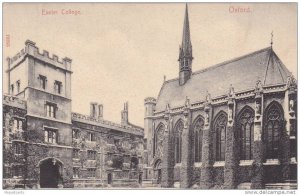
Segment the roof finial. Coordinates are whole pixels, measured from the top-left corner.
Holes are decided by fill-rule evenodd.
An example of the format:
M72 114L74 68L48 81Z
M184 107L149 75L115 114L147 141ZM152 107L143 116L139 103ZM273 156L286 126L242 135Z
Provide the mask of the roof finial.
M273 31L272 29L271 36L271 44L270 42L272 48L273 44Z

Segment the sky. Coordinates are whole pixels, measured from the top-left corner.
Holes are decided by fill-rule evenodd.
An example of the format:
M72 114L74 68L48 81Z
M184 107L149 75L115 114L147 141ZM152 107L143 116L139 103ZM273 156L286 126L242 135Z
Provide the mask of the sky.
M124 102L128 101L129 107L129 122L143 127L144 115L144 99L149 96L157 98L165 74L167 80L178 77L178 64L179 46L181 42L185 7L185 3L52 3L3 3L3 30L4 42L8 36L10 45L3 44L3 71L7 68L6 57L12 57L23 48L27 39L33 40L40 49L49 51L51 57L54 52L61 59L66 56L72 59L72 111L89 115L89 102L97 102L104 105L104 119L116 122L120 122ZM271 38L271 32L273 31L273 46L274 50L282 61L297 79L297 3L188 3L191 37L194 58L193 63L193 72L270 46ZM3 91L7 92L6 76L3 72ZM76 14L65 14L70 10Z

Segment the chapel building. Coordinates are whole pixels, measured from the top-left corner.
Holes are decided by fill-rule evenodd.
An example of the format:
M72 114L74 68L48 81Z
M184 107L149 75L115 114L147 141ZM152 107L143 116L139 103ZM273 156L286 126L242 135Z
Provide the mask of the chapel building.
M182 41L179 51L179 74L178 78L164 81L157 98L149 97L145 99L145 114L144 125L148 156L146 170L147 176L157 183L166 188L178 187L182 188L219 189L233 189L238 188L242 189L281 188L291 188L296 186L297 164L297 120L297 88L296 81L291 73L284 65L275 52L272 46L265 48L256 51L198 71L192 71L193 56L189 22L188 9L186 5Z

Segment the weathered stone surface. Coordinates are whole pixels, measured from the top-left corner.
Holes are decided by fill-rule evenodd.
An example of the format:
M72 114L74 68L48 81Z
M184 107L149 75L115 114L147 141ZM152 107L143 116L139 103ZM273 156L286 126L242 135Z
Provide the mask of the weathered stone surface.
M211 132L209 126L205 126L204 130L203 131L203 137L202 156L202 164L200 182L200 188L203 189L210 189L213 185L213 175L212 156L212 139Z
M262 141L254 141L254 146L253 157L254 161L252 165L252 170L251 185L251 189L263 189L264 187L264 176L263 157L263 146Z
M180 188L190 188L192 184L193 172L192 173L193 169L194 159L192 155L193 153L193 140L192 142L193 131L191 128L190 121L191 121L190 117L190 113L189 113L186 120L187 120L188 125L187 123L186 126L183 131L182 136L182 156L180 174Z
M165 132L164 137L163 149L162 166L162 180L161 187L166 188L172 188L174 185L174 154L173 150L172 137L169 132L170 132L168 128L168 132Z
M281 169L282 178L282 182L286 182L284 181L290 180L290 165L289 167L290 161L290 141L289 137L286 132L287 131L284 131L281 138L280 143L281 147L280 148L279 158Z
M235 146L236 142L234 136L234 131L233 126L227 126L226 135L226 148L225 159L224 178L224 188L228 189L232 189L236 188L236 177L238 165L237 160L235 157Z

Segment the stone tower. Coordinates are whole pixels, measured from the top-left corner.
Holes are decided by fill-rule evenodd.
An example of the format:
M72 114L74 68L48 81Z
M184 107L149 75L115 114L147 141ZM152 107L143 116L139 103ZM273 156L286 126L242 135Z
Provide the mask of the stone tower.
M72 76L71 66L72 60L66 57L60 60L56 55L49 56L49 52L45 50L41 53L35 42L27 40L23 49L13 57L8 59L8 68L7 72L9 80L9 94L17 97L26 101L27 108L26 121L24 133L24 140L28 143L40 143L46 146L43 150L40 145L30 144L25 147L24 159L28 163L27 170L30 170L32 175L38 175L37 185L45 186L46 179L43 175L54 166L60 167L59 175L64 175L67 182L64 185L72 186L71 179L73 172L72 167L67 167L62 168L64 164L72 164L72 144L71 97L71 74ZM41 159L38 164L35 163L37 158Z
M148 151L144 154L144 163L149 170L152 170L151 162L153 161L153 144L154 138L153 140L154 132L154 118L153 118L155 110L156 104L156 99L152 97L146 97L144 101L145 110L144 121L144 139L146 142L146 150L144 151Z
M25 43L25 48L20 51L17 55L12 58L8 58L8 68L7 72L9 80L9 94L16 96L27 101L27 129L32 130L43 135L44 142L54 144L63 144L70 145L72 140L71 125L71 64L72 60L66 57L61 60L60 61L57 55L49 56L49 52L45 50L41 53L35 42L28 40ZM51 133L51 139L48 137Z

